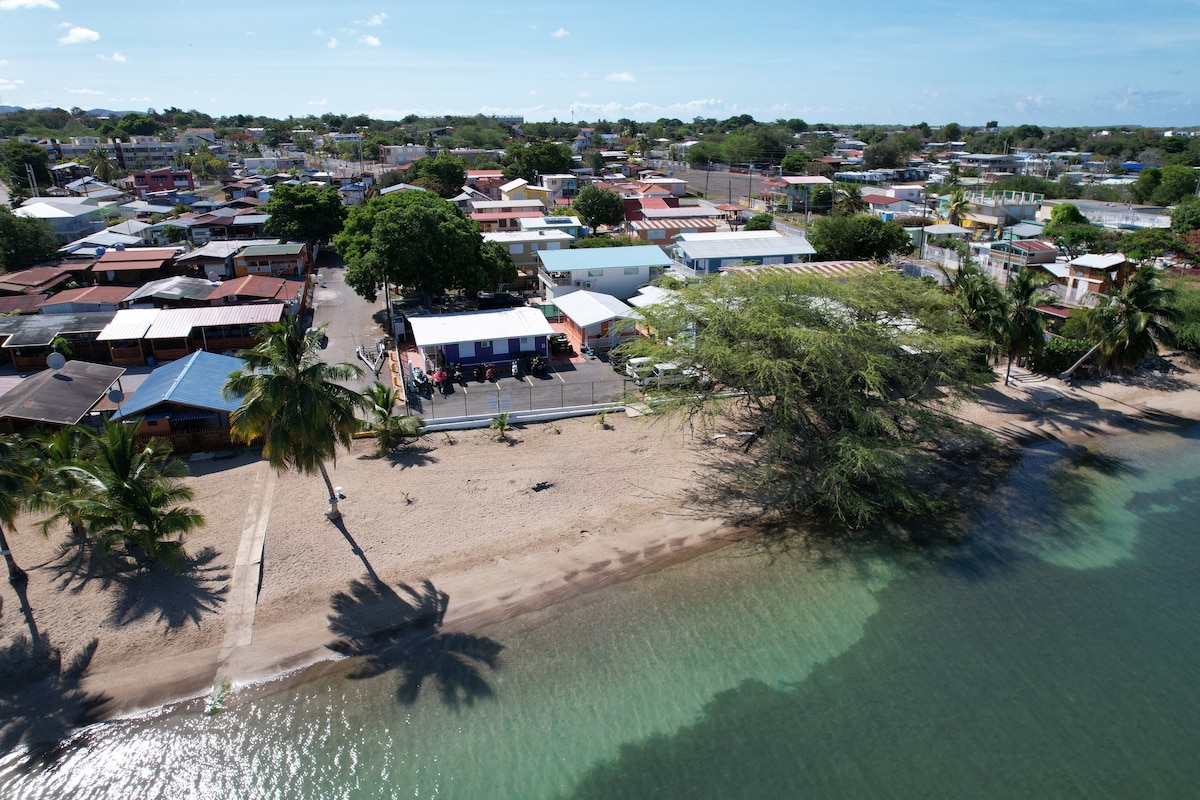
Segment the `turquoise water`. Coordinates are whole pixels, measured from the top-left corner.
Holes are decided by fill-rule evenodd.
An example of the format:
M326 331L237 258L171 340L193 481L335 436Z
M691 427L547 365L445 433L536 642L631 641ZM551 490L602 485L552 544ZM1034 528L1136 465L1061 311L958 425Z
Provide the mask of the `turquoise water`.
M965 544L938 549L772 552L741 545L482 631L475 640L432 635L423 654L400 649L375 678L322 678L219 714L179 713L95 726L53 756L33 761L17 753L0 760L0 798L296 798L1179 797L1200 796L1200 540L1200 428L1107 441L1101 453L1046 447L1032 450L967 525ZM462 654L499 652L495 668ZM413 689L412 672L434 675Z

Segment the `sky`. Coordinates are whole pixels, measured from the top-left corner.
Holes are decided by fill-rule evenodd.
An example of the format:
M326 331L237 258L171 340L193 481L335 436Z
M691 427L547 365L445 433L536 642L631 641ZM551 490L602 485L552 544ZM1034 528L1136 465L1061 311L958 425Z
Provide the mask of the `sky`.
M853 3L763 0L746 5L708 0L670 3L570 0L459 0L455 2L231 2L227 0L99 3L92 0L0 0L0 105L125 110L192 108L217 116L240 113L275 117L365 113L375 118L398 119L407 114L521 114L529 121L714 117L748 114L759 120L801 118L811 123L963 124L1190 127L1200 123L1200 0L1013 0L1003 3L859 0Z

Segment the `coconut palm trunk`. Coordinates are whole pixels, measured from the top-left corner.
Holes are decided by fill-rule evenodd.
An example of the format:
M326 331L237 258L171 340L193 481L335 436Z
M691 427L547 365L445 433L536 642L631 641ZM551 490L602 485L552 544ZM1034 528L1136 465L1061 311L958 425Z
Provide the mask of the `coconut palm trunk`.
M326 513L326 517L330 520L338 520L341 516L338 504L338 496L332 484L329 474L323 462L321 462L318 466L322 478L326 486L329 497L329 507Z
M21 568L17 564L8 545L5 533L2 526L0 526L0 553L3 553L7 565L10 585L18 585L26 583L28 579L28 574Z

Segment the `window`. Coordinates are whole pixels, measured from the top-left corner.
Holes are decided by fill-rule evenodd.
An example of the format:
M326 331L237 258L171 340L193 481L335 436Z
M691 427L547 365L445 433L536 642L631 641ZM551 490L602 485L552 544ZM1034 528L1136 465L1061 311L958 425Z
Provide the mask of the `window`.
M523 250L523 245L519 244L513 244L509 246L509 250L510 254L517 255L522 254Z
M588 277L604 277L604 269L589 269L587 272Z
M459 358L473 358L475 355L475 349L476 343L472 342L462 342L459 346Z
M635 275L639 274L640 270L638 267L624 267L624 275Z

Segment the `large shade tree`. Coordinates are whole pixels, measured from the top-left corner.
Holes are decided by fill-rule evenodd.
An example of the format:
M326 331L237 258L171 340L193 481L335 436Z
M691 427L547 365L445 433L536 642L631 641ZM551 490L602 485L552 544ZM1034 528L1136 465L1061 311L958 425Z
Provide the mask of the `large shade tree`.
M325 465L325 461L335 461L337 447L349 448L353 436L362 426L355 412L361 402L360 394L343 383L361 378L362 370L354 364L344 362L329 364L319 359L324 327L302 333L290 322L285 320L263 326L260 332L260 343L251 349L239 351L238 356L246 362L244 371L230 374L222 390L227 398L241 398L240 406L231 414L231 430L235 439L247 443L261 438L264 456L277 471L294 470L307 475L320 473L330 497L327 517L332 520L340 517L337 496Z
M334 242L347 263L346 282L360 295L374 302L379 291L388 285L404 287L420 293L427 304L448 290L455 289L470 293L491 289L516 279L516 268L498 258L484 256L482 238L477 224L451 203L429 192L407 191L376 198L353 210L343 232Z
M586 225L594 232L598 224L614 226L623 222L625 218L624 203L618 194L610 190L595 186L587 186L580 190L572 203L573 209L582 216Z
M861 259L887 260L892 254L907 252L912 249L911 239L903 227L894 222L886 221L871 215L822 217L810 227L809 238L819 257L824 260Z
M16 215L6 207L0 205L0 272L11 272L25 269L40 262L54 258L59 247L50 225L44 220Z
M624 347L630 356L644 355L711 376L678 401L691 410L732 416L739 429L753 431L751 457L738 475L738 487L753 492L755 502L789 515L831 518L850 526L862 526L886 513L929 511L938 505L930 479L939 464L941 449L965 433L939 411L939 392L961 393L990 379L990 371L979 357L984 342L966 326L950 295L935 285L904 278L889 270L878 270L843 282L815 276L774 275L736 276L689 285L673 299L644 309L638 326L654 333ZM738 401L729 401L726 389L741 393Z
M336 188L309 184L294 186L280 184L272 189L271 196L264 208L264 213L270 215L264 229L267 234L284 239L307 242L310 252L314 245L328 242L342 230L347 214L346 208Z

